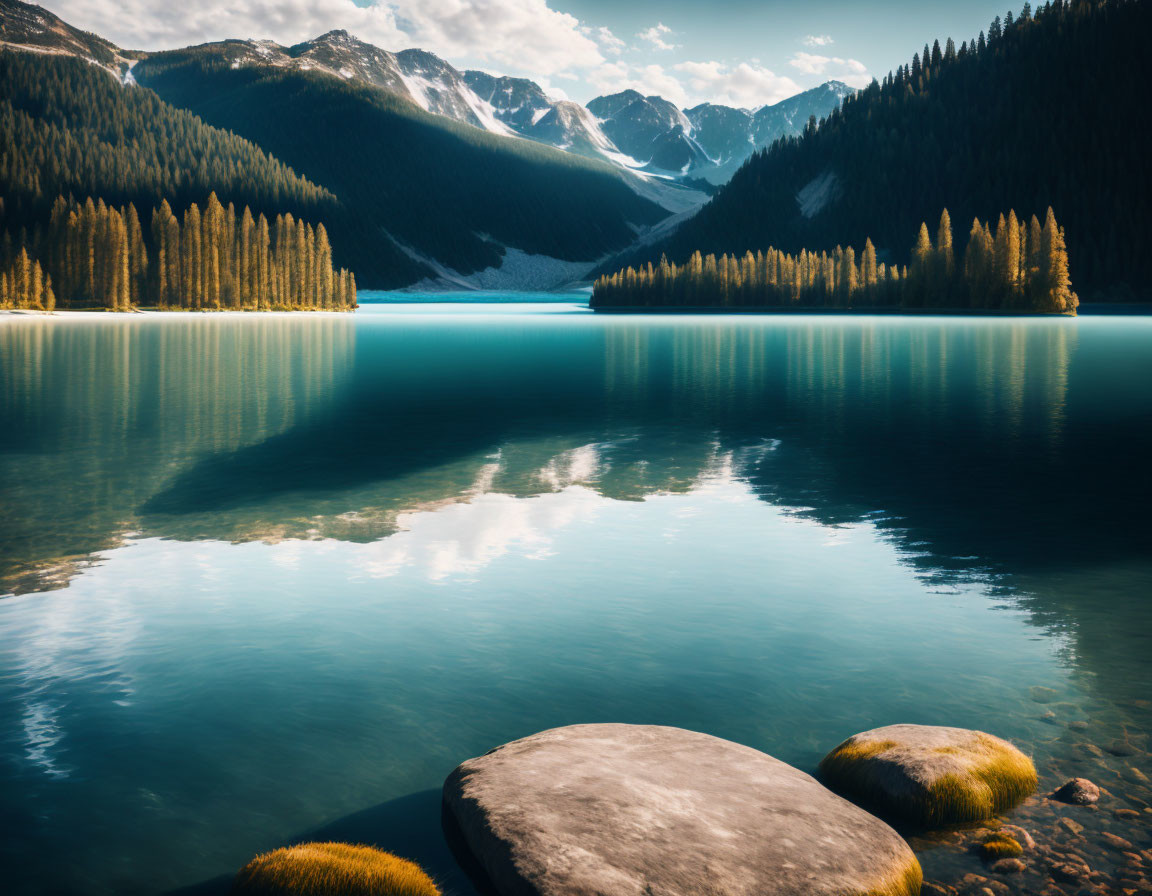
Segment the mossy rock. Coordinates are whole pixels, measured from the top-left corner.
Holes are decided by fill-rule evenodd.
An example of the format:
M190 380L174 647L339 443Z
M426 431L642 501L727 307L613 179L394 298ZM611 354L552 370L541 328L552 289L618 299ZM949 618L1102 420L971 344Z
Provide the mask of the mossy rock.
M235 879L231 892L245 896L440 896L440 891L428 875L416 864L375 848L344 843L305 843L259 855L242 868Z
M820 776L828 786L886 818L925 828L983 820L1012 807L1036 790L1038 776L1031 760L1009 742L989 734L968 729L903 724L884 727L854 735L831 751L820 763Z

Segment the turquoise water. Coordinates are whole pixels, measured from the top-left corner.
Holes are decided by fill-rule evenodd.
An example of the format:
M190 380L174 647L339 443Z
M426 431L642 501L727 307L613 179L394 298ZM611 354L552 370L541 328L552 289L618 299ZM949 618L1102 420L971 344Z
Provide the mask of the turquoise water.
M587 305L591 292L590 288L571 292L513 292L489 290L455 291L440 291L432 292L416 290L395 291L365 290L358 291L358 302L367 306L382 304L399 305L417 304L424 305L465 304L473 306L507 304L522 306L530 304L562 305L566 306Z
M452 894L474 893L441 835L438 786L459 761L543 728L583 721L678 724L751 745L806 769L853 731L900 721L975 726L1015 740L1035 755L1044 787L1084 773L1140 812L1152 802L1146 783L1152 658L1152 477L1152 320L1140 318L1019 319L597 316L571 303L523 306L366 306L355 315L190 315L0 320L0 762L0 852L10 893L226 892L228 875L256 853L306 836L372 842L422 862ZM947 880L981 868L964 850L916 840L927 873ZM1147 847L1147 824L1102 808L1084 823ZM1038 803L1019 810L1039 836L1052 823ZM1093 860L1109 874L1120 858Z

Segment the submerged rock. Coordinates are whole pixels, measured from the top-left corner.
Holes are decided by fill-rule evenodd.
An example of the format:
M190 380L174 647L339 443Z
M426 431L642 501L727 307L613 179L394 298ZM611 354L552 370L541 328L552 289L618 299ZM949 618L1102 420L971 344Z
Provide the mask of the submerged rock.
M860 894L898 896L920 892L921 870L912 850L892 828L823 787L814 778L757 750L703 734L668 727L596 723L553 729L505 745L459 766L444 783L445 806L500 896L696 896Z
M302 844L275 850L258 856L242 868L234 880L232 893L256 896L343 896L440 896L440 891L424 871L414 863L371 847L334 842Z
M1063 883L1075 883L1087 877L1090 872L1088 868L1074 863L1065 863L1052 866L1051 870L1051 874L1054 880Z
M1089 805L1097 802L1100 795L1099 789L1093 782L1083 778L1073 778L1067 782L1051 794L1050 798L1056 800L1074 805Z
M980 854L987 861L993 861L1004 858L1014 858L1023 854L1024 850L1020 842L1010 835L1003 833L995 833L985 838L979 848Z
M1105 831L1100 833L1100 839L1110 847L1117 850L1124 851L1129 851L1133 849L1133 844L1129 841L1110 832Z
M996 861L992 866L992 871L999 874L1010 874L1023 872L1026 868L1025 864L1020 860L1016 858L1006 858Z
M834 789L887 817L926 827L982 820L1010 808L1035 790L1037 777L1032 761L1009 742L983 732L957 728L903 724L884 727L857 734L840 744L821 761L820 775Z

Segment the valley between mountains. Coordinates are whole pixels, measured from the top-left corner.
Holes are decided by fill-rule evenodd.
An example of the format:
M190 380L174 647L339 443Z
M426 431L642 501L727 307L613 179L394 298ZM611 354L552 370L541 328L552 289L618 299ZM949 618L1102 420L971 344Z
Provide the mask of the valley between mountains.
M386 51L339 29L290 47L264 40L237 39L157 53L122 48L69 24L42 7L4 0L0 4L0 46L8 68L1 97L12 116L3 152L24 156L37 146L81 143L83 157L45 168L15 159L5 167L6 229L34 228L44 220L56 195L94 196L111 204L134 203L142 218L164 198L176 205L203 204L209 193L268 215L287 213L327 224L337 262L354 270L362 287L549 289L588 279L594 266L635 245L653 241L690 215L757 149L831 112L853 89L834 81L759 110L705 104L685 110L662 98L626 91L582 104L551 98L532 80L459 70L432 53L417 49ZM208 139L195 166L176 167L182 133L157 134L157 119L191 112ZM330 194L323 200L292 198L291 191L268 183L268 163L279 164ZM150 145L155 150L151 172L139 153ZM243 156L252 153L268 157L257 166ZM243 150L229 146L237 137L251 145ZM80 96L99 101L82 111ZM117 159L118 174L109 174L108 159ZM209 175L217 167L235 176Z

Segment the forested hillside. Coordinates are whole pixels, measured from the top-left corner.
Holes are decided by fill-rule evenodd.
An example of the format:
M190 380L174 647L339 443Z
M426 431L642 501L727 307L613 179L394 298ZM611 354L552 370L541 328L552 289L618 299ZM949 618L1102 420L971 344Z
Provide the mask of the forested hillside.
M317 231L303 222L348 221L348 215L331 192L302 177L246 139L208 125L189 112L169 106L150 91L122 84L105 68L74 57L0 51L0 307L90 307L125 310L139 305L204 308L334 307L329 277L343 286L352 283L345 271L333 271L332 247L321 223L321 246L315 246ZM261 278L250 268L257 251L241 253L248 221L253 225L248 245L256 247L262 226L273 235L267 252L300 277L302 293L287 294L272 274ZM184 227L174 234L142 228L136 209L184 215ZM422 270L389 244L379 254L416 277ZM215 247L201 258L196 248L201 242L199 204L221 212L209 218L203 244ZM212 268L216 291L201 296L200 265ZM149 257L169 258L166 279L157 280L166 269L149 265ZM180 258L180 239L187 240L185 256Z
M179 210L215 190L224 202L232 201L269 214L289 211L317 216L328 213L337 205L334 195L304 178L249 141L204 123L192 114L162 102L150 91L125 88L104 70L75 58L0 50L0 189L3 193L7 226L17 227L45 220L58 195L99 198L116 205L127 203L151 207L166 199Z
M376 262L380 244L389 242L383 231L417 252L465 274L500 263L504 245L568 260L592 260L631 243L637 227L657 223L668 212L634 193L617 170L521 139L501 137L428 113L406 101L378 89L307 72L226 65L217 44L198 48L155 54L134 67L136 79L173 104L187 108L209 122L249 138L334 192L369 240L359 244L330 226L334 245L348 245L351 266L368 285L400 285L412 278L395 277Z
M785 251L862 244L870 234L882 259L908 263L907 235L945 206L957 222L993 217L1006 207L1042 209L1052 206L1067 231L1069 257L1082 298L1120 300L1147 294L1152 277L1152 255L1147 250L1152 183L1152 130L1145 119L1147 84L1132 70L1152 33L1152 4L1135 0L1057 0L1034 12L1026 5L1018 17L1009 16L972 40L936 42L877 84L845 100L842 109L798 138L783 139L754 155L717 196L668 240L626 261L686 260L692 252L741 254L774 245Z

